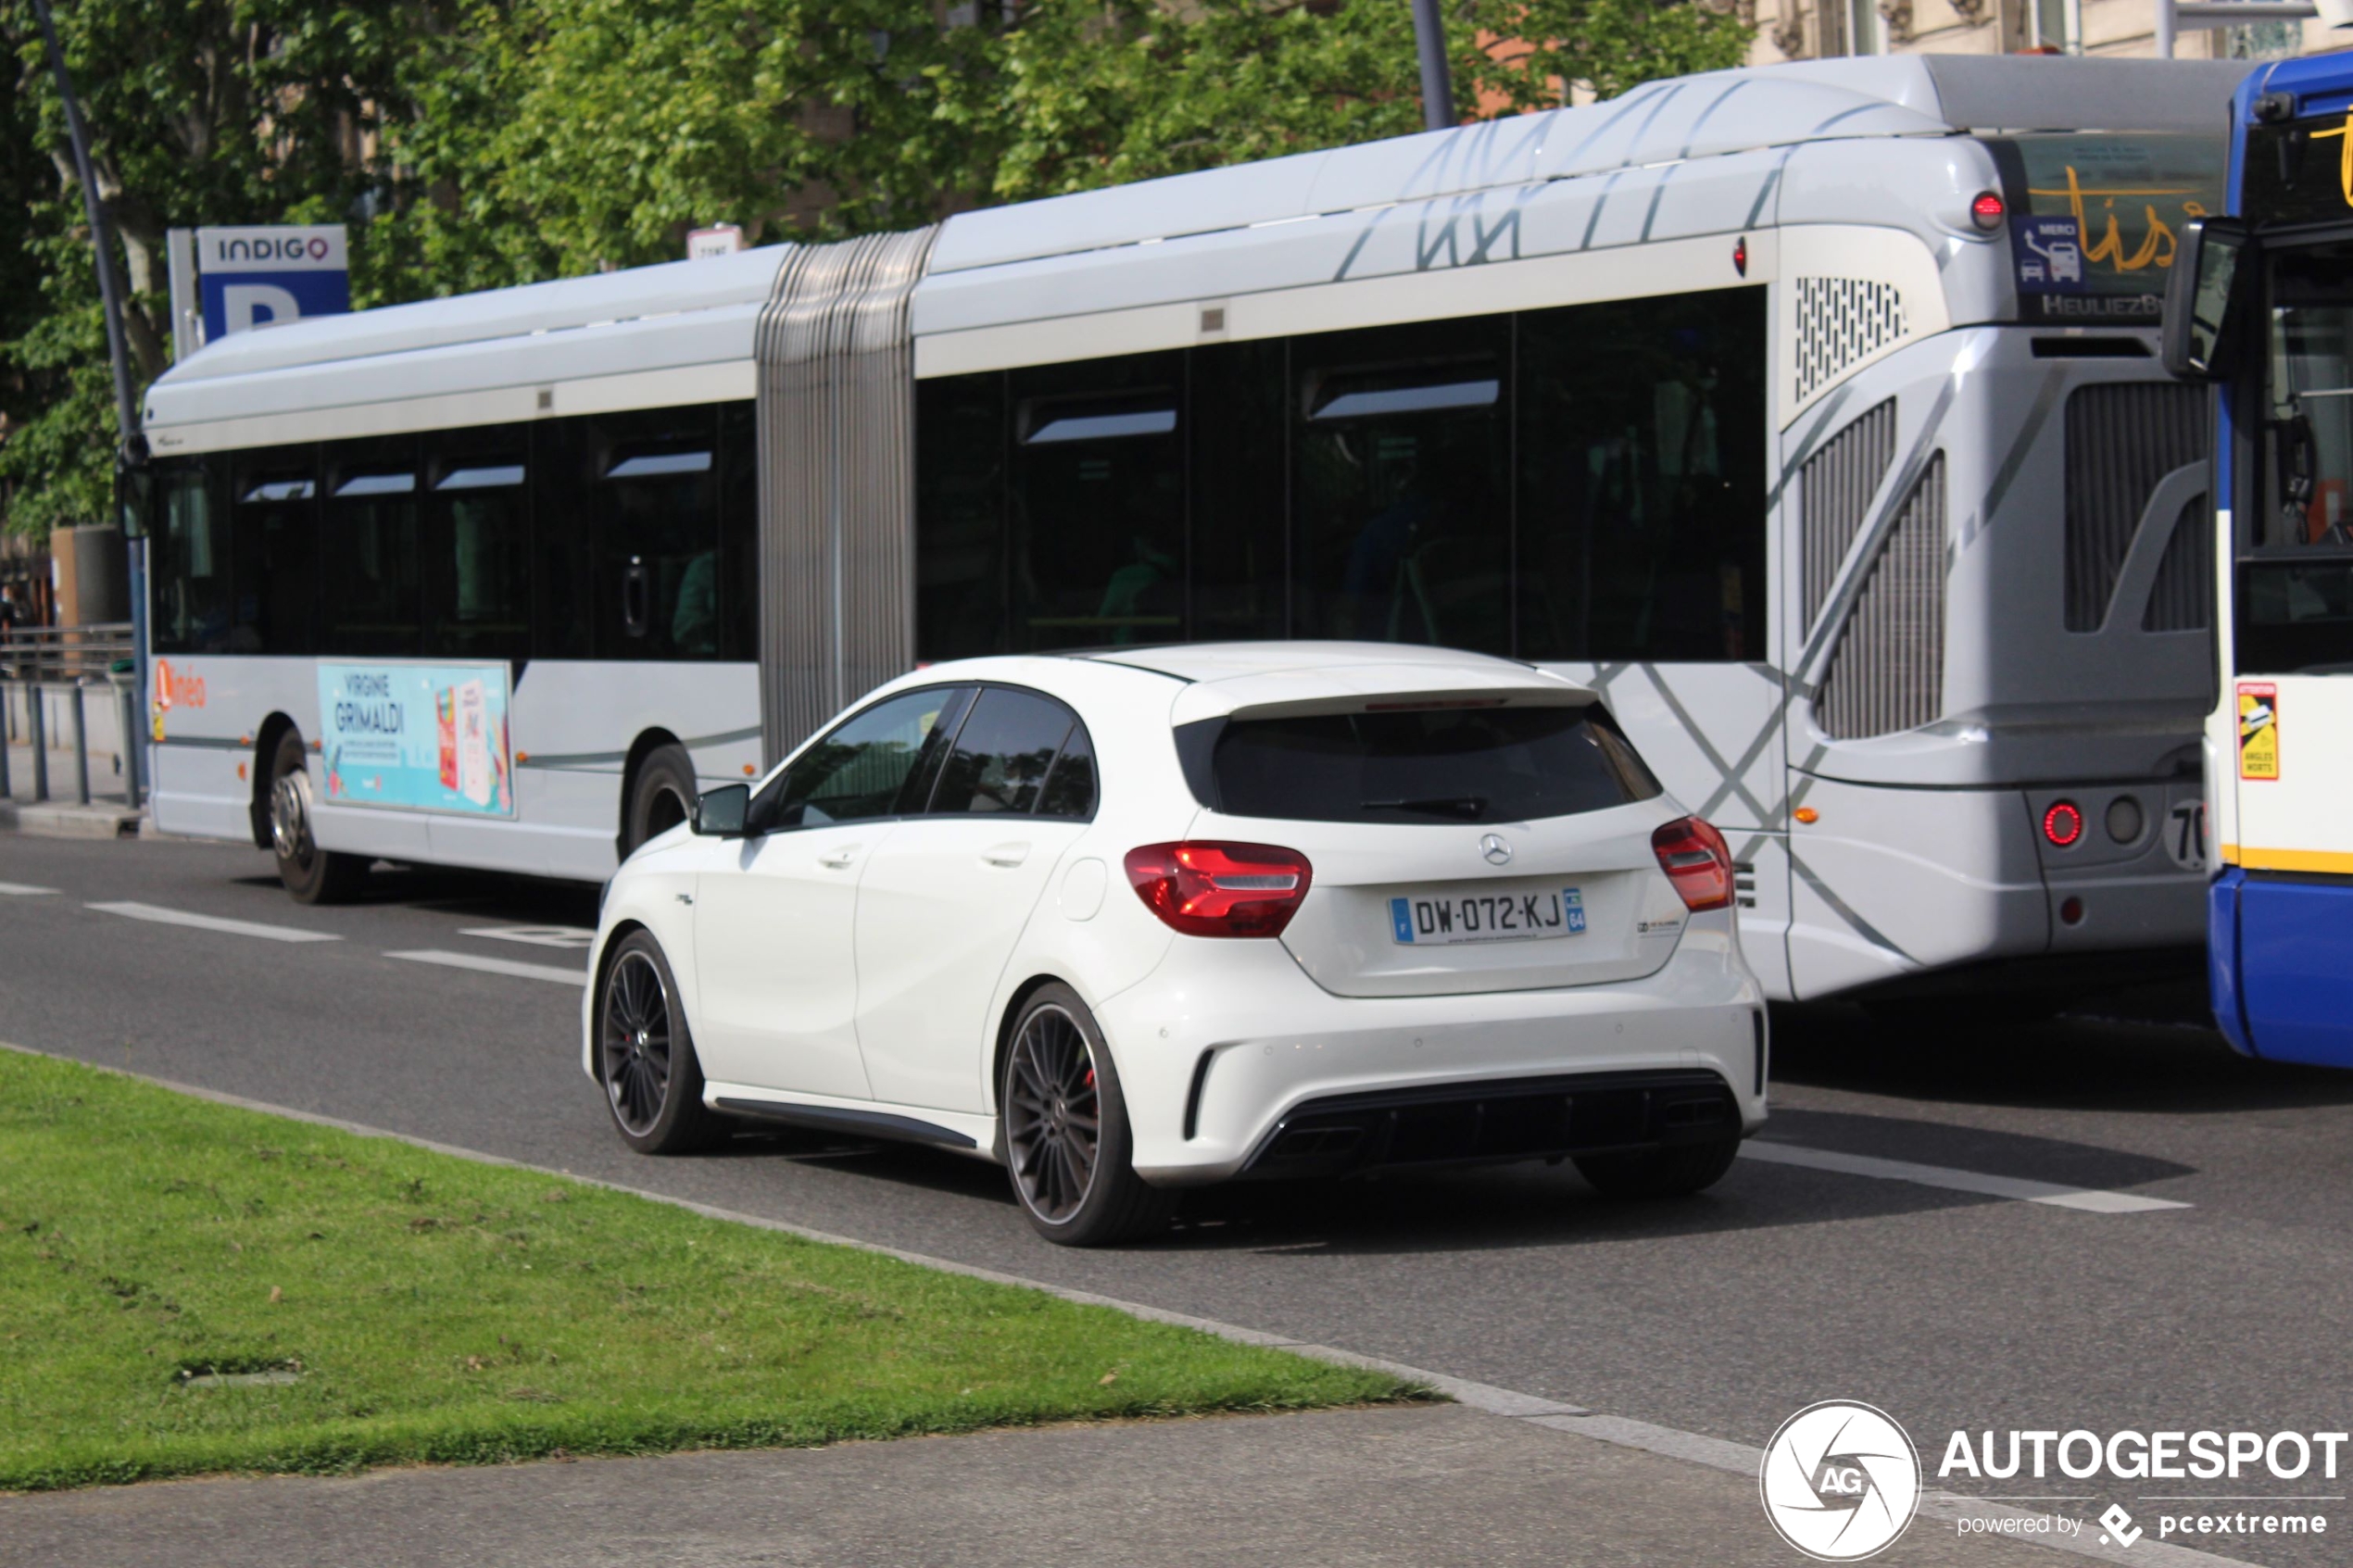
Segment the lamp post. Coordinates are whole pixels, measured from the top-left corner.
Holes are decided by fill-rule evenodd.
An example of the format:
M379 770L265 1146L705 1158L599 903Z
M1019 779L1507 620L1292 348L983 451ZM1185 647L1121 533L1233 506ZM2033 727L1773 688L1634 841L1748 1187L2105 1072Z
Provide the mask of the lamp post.
M1440 0L1411 0L1419 61L1426 129L1432 131L1447 129L1456 123Z
M122 292L114 266L112 232L95 183L88 135L47 0L33 0L48 58L62 102L75 169L91 232L107 337L118 425L117 471L145 465L147 453L140 430L122 315ZM118 515L116 522L123 528L132 632L134 712L143 705L146 689L148 623L144 531L126 525L131 521ZM120 738L130 765L126 786L132 805L137 805L143 779L151 778L144 738L127 734Z

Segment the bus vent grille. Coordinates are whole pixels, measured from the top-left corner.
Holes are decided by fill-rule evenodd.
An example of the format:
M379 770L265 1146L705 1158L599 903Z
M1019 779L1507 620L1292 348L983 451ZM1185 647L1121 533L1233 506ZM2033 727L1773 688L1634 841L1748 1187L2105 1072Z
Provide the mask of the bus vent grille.
M2203 631L2208 629L2215 589L2212 560L2212 534L2208 523L2207 497L2201 494L2185 504L2176 521L2157 573L2141 624L2144 632Z
M1802 403L1863 360L1903 341L1908 331L1901 294L1894 285L1856 279L1800 277L1795 280L1797 327L1797 396Z
M1944 455L1940 451L1922 472L1870 567L1816 698L1817 720L1833 739L1859 738L1919 728L1938 717L1942 697L1946 514Z
M1805 628L1810 635L1836 582L1840 569L1892 461L1894 450L1895 404L1892 397L1856 419L1807 459L1801 471L1800 500L1804 557Z
M2069 396L2066 420L2064 604L2065 628L2073 633L2100 631L2153 489L2170 473L2206 456L2207 433L2203 389L2193 385L2151 382L2082 386Z

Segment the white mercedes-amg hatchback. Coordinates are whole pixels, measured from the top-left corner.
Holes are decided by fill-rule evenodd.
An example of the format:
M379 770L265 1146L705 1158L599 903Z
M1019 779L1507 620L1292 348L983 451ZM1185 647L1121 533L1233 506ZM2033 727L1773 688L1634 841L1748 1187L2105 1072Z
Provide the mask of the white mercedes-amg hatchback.
M1164 1224L1182 1185L1566 1156L1605 1194L1682 1195L1715 1182L1765 1115L1766 1010L1734 935L1733 871L1721 835L1669 799L1591 691L1530 667L1476 655L1386 645L1279 643L980 659L922 669L871 694L761 782L705 793L692 820L633 854L607 889L584 1012L584 1060L625 1141L648 1154L704 1147L740 1119L928 1143L1001 1161L1029 1221L1055 1242L1100 1244Z

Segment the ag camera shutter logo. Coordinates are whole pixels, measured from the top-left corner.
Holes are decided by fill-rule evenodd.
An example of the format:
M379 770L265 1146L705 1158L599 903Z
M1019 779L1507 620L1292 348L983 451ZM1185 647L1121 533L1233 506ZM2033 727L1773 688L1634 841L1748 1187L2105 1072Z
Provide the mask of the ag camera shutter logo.
M1887 1414L1866 1404L1831 1399L1808 1407L1785 1421L1767 1447L1760 1473L1760 1495L1768 1522L1791 1547L1818 1561L1843 1562L1871 1557L1900 1538L1916 1512L1921 1490L1921 1464L1907 1434Z

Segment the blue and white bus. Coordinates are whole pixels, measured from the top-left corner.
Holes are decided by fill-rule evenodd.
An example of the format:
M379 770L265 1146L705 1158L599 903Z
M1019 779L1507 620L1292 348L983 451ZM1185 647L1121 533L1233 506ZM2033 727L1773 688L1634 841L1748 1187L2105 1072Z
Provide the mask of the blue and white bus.
M2331 55L2269 65L2244 82L2233 102L2230 214L2187 229L2167 310L2165 357L2175 374L2218 383L2215 508L2220 683L2206 745L2216 872L2208 896L2212 1007L2221 1030L2241 1051L2281 1060L2353 1067L2353 56Z
M2180 229L2222 203L2224 111L2243 62L1907 56L1813 62L1650 83L1611 102L950 217L936 228L573 280L238 333L191 356L149 393L155 821L163 831L254 837L300 897L333 897L375 858L599 878L707 785L761 770L859 695L925 659L1126 643L1299 637L1432 642L1524 659L1595 687L1675 793L1732 843L1746 956L1774 997L1857 996L1902 1008L2073 988L2199 961L2206 870L2179 831L2201 809L2200 741L2213 679L2202 398L2158 365L2156 321Z

